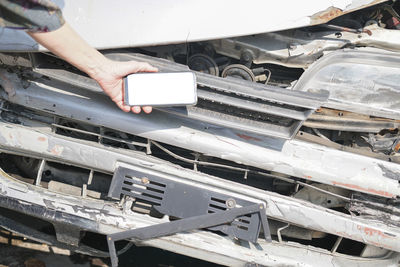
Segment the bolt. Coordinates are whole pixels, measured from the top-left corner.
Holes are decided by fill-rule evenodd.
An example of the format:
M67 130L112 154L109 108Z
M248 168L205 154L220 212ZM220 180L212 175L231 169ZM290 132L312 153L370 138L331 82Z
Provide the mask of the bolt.
M295 50L297 47L297 45L295 44L289 44L289 48L287 49L291 50Z
M252 62L254 57L251 51L247 50L246 50L242 52L241 57L242 58L240 58L242 62L246 63L250 63Z
M227 208L234 208L236 205L236 201L234 199L230 198L226 200L226 204Z

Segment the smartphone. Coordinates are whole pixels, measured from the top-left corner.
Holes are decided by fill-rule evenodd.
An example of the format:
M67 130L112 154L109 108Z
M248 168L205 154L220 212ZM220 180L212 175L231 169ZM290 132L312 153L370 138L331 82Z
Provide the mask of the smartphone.
M190 72L173 72L169 73L137 73L129 75L124 78L124 101L126 105L135 106L162 106L166 107L171 106L182 106L195 105L197 102L196 77L194 73Z

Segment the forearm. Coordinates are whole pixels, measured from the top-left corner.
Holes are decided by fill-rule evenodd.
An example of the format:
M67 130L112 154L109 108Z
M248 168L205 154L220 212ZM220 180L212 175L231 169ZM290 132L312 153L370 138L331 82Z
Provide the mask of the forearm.
M117 104L119 108L126 112L131 111L138 114L142 109L139 107L130 107L124 103L123 77L129 74L139 72L156 72L157 68L152 67L148 63L132 61L122 62L113 61L108 59L95 49L87 44L66 22L62 27L52 32L38 33L28 33L32 38L55 54L89 75L91 78L95 79L106 94ZM151 112L151 107L143 107L143 110L147 113Z
M102 75L102 67L107 63L108 59L95 49L87 44L69 25L67 22L64 25L55 31L43 33L39 32L28 32L29 35L39 43L58 56L62 58L82 71L86 73L91 77L95 79Z

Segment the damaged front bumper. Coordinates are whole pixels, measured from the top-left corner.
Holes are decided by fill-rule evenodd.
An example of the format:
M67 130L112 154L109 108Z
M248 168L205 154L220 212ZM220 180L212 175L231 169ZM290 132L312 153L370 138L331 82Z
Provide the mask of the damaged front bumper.
M133 240L136 244L152 246L230 266L248 266L313 265L356 266L396 265L398 261L400 249L399 212L397 200L400 193L399 178L400 168L396 158L372 153L353 153L350 149L314 142L306 132L301 131L291 139L312 112L324 103L322 97L311 93L266 87L259 93L260 85L224 80L199 74L202 87L221 86L213 93L230 104L244 104L231 96L224 98L217 94L218 90L243 90L240 95L261 99L270 106L264 113L295 118L295 127L272 127L261 133L210 122L203 118L187 116L163 109L153 111L152 116L124 114L106 96L99 94L96 86L90 87L81 76L69 76L54 78L54 72L36 68L34 72L26 70L18 75L2 70L2 85L5 90L1 92L0 151L6 156L17 155L22 162L26 158L39 163L30 169L36 172L31 184L21 182L22 178L2 171L0 177L0 204L3 208L0 224L4 227L34 239L92 255L108 256L108 252L80 243L84 234L90 232L105 236L185 218L180 212L184 212L187 203L196 199L178 197L174 203L174 213L154 213L154 208L161 200L143 203L137 208L137 195L115 196L111 199L104 196L121 165L129 170L138 170L147 175L136 188L144 199L148 199L151 176L161 177L171 185L193 188L197 191L227 196L237 202L262 204L271 229L273 242L257 239L260 229L259 225L251 234L254 238L247 242L228 229L215 231L194 231L142 241ZM5 216L11 211L48 221L54 228L53 236L34 231L22 222ZM73 171L61 173L63 181L50 179L55 164L77 168L86 176L79 185ZM365 205L373 211L382 209L382 213L371 218L347 212L333 205L340 201L354 210ZM299 191L285 195L266 187L273 180L304 187ZM364 247L358 255L349 255L338 249L345 240L361 243ZM102 174L106 190L95 190L90 186L97 173ZM317 247L302 241L322 238L333 241L331 245ZM115 54L116 59L137 59L137 55ZM262 181L254 185L248 175L256 175ZM160 197L160 190L154 187L151 192ZM376 203L368 201L372 196L380 199ZM211 172L202 171L204 166L211 167ZM232 179L233 173L241 175L240 179ZM76 77L75 83L64 78ZM53 78L37 76L37 72ZM355 194L361 194L362 198L354 199ZM156 150L163 152L163 156L157 155ZM292 238L284 242L282 236ZM226 169L221 175L219 168ZM69 184L62 183L69 178Z
M334 261L339 266L349 266L362 263L366 266L375 266L379 263L388 266L398 260L398 254L390 251L400 251L400 233L398 228L336 212L304 201L257 189L185 169L133 151L124 153L99 145L81 143L49 133L42 133L23 126L0 123L1 143L0 150L6 153L15 153L57 162L59 161L112 174L121 163L129 167L141 169L149 173L156 173L170 180L228 195L243 198L253 202L266 204L266 217L355 240L390 250L384 258L370 259L339 254L316 248L300 246L295 243L274 242L268 243L259 238L256 246L250 243L246 247L232 239L208 232L196 232L189 234L184 233L146 241L140 244L153 246L208 260L211 254L214 262L231 266L241 266L250 262L267 266L286 264L296 265L300 262L310 266L315 264L315 258L310 258L309 254L317 254L322 266ZM104 235L165 222L165 219L158 219L136 213L125 207L119 202L112 201L92 200L87 198L66 196L34 185L24 184L2 172L0 178L0 205L6 208L11 208L31 216L43 218L56 225L67 225L69 230L75 227L76 231L88 231L100 233ZM294 253L287 254L288 250ZM66 229L59 226L58 229Z

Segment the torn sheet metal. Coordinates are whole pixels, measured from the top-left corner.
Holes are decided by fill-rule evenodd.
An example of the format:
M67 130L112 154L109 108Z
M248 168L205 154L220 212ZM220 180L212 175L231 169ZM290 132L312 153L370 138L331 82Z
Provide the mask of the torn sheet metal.
M356 192L353 196L354 201L348 203L347 208L351 213L356 214L361 217L367 219L372 220L376 220L377 218L381 221L394 227L400 227L400 209L398 205L389 205L380 199L378 198L365 195Z
M184 233L139 243L140 245L156 247L185 255L190 256L228 266L238 267L249 266L300 266L315 266L316 263L322 266L344 267L353 266L361 267L390 266L396 267L396 264L400 258L400 253L387 252L380 257L363 258L338 254L332 254L325 250L311 247L305 247L296 243L267 243L261 240L257 245L243 243L239 244L236 241L213 234L204 232L194 232L190 234ZM36 205L31 205L8 198L8 203L13 203L17 210L29 210L31 215L35 214L40 215L44 212L51 214L58 215L57 218L65 218L72 221L77 219L75 215L70 215L63 211L54 212L45 208L43 209ZM104 222L97 222L98 227L93 227L89 224L88 230L94 232L98 232L100 227L100 233L106 234L115 232L116 228L104 230ZM154 224L151 218L146 219L139 216L134 218L128 216L127 220L133 220L138 222L138 227L143 226L148 226ZM65 201L65 196L61 195L53 196L59 198ZM92 202L85 203L96 210ZM7 198L0 197L0 205ZM98 256L108 256L104 252ZM66 246L61 244L61 248ZM92 249L91 253L96 252ZM72 249L72 247L66 247Z
M121 112L107 97L92 92L70 87L68 92L55 88L62 88L66 86L53 81L46 85L42 83L32 81L28 88L15 88L16 96L8 97L3 91L3 97L8 98L11 102L39 110L44 110L53 114L114 129L158 141L243 164L344 188L389 198L393 198L400 195L400 186L397 180L392 178L392 174L400 176L400 165L394 163L337 150L319 145L296 140L287 141L214 126L210 124L185 119L159 111L154 111L151 115L141 114L135 116ZM392 172L390 178L386 174L388 169ZM29 145L29 140L22 141Z
M78 141L38 132L26 127L4 123L0 123L0 149L5 152L37 157L87 168L109 173L114 171L116 167L130 165L143 172L160 173L163 177L221 193L225 193L255 202L263 202L267 204L267 216L282 221L312 229L337 235L396 251L400 251L400 235L399 228L363 219L325 208L297 199L284 196L271 192L251 187L179 167L164 161L147 156L143 153L132 151L123 151L117 150L93 143L82 143ZM81 199L70 195L67 202L42 188L33 190L31 185L23 185L19 182L11 180L2 180L3 187L0 186L2 194L11 197L34 204L46 206L86 218L103 222L109 225L117 225L122 228L127 227L132 223L120 216L108 211L94 211L82 205ZM39 137L46 141L47 150L35 145L31 138ZM51 148L56 145L64 148L62 155L52 155ZM51 195L50 201L36 200L36 197L41 199L49 194ZM104 206L100 201L97 207L110 208L113 206Z
M322 31L314 32L302 29L268 33L216 40L209 41L218 54L228 56L240 60L246 53L250 54L253 64L262 64L269 63L281 65L294 68L306 68L326 53L346 47L351 46L363 46L374 47L391 51L400 52L400 31L385 29L373 24L363 29L371 34L340 31Z
M330 109L324 108L319 109L313 114L312 114L303 125L311 128L322 129L335 130L355 132L374 133L378 133L385 129L394 129L400 127L400 120L385 119L381 118L377 118L366 115L359 114L341 110Z
M147 46L176 43L180 43L223 38L269 32L301 27L324 23L340 15L387 1L384 0L316 0L305 2L293 0L268 2L261 0L252 0L245 3L248 8L244 13L242 0L204 1L170 1L132 1L126 0L113 2L111 10L109 1L105 0L54 0L61 8L67 22L91 45L99 49L112 48ZM0 51L31 51L44 50L24 32L6 29L2 29L0 41ZM114 37L110 38L111 31Z
M374 116L395 119L400 119L400 70L399 65L400 55L373 49L361 49L351 50L346 50L333 52L323 57L312 65L301 77L292 90L311 91L317 91L320 89L328 90L330 94L328 101L324 106L336 109L349 111Z

